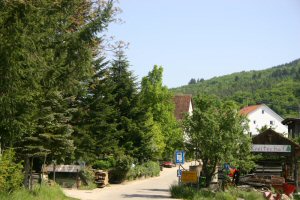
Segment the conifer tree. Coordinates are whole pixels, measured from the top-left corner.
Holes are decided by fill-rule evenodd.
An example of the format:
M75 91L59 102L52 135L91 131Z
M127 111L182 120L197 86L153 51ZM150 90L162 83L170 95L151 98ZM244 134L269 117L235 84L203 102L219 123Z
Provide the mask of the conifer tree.
M156 156L157 148L152 146L156 143L153 142L154 126L153 128L154 123L151 114L141 105L140 96L138 92L138 88L135 77L133 75L129 70L129 63L122 51L118 51L114 60L110 68L112 82L115 86L111 93L114 94L115 108L117 112L116 123L116 133L115 137L118 138L119 153L128 155L136 159L140 162L143 162L147 160L151 160Z
M15 1L0 1L0 8L0 77L0 140L2 148L17 147L17 152L22 153L27 162L29 158L47 155L53 159L62 161L73 152L73 145L70 137L73 131L70 122L76 98L85 88L85 82L92 74L94 58L99 54L99 49L102 41L100 33L105 29L112 18L113 10L112 1L97 1L83 0L73 1L59 0L54 2L47 0L36 1L32 0L27 1L17 0Z

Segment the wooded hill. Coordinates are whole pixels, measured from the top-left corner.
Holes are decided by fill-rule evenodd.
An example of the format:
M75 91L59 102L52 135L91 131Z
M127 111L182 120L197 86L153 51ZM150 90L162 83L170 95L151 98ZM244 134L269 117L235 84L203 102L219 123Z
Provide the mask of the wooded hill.
M246 72L244 71L223 76L212 78L208 80L200 79L197 80L192 78L188 85L183 86L171 89L175 94L181 93L195 95L200 94L213 94L225 100L233 100L241 106L263 103L267 105L283 117L299 117L300 95L300 59L291 62L263 70L256 71L254 70Z

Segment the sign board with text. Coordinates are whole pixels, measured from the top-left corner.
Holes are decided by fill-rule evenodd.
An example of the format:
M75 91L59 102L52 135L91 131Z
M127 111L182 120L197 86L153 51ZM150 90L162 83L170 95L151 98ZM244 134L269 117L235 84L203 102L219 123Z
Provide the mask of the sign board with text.
M252 152L275 152L290 153L291 151L291 145L276 145L260 144L253 144L252 147Z
M175 154L175 163L178 164L184 164L184 151L176 151Z
M182 171L181 178L181 182L184 183L198 183L198 179L197 172L195 171Z
M177 172L177 177L181 177L182 175L182 170L178 169Z

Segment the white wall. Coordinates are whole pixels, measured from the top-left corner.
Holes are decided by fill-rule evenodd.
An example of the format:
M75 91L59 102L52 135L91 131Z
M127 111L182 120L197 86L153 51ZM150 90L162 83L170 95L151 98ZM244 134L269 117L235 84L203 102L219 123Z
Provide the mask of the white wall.
M247 118L249 119L249 131L250 131L252 135L256 135L260 133L256 130L259 129L266 125L269 127L273 127L276 132L284 134L286 136L287 136L288 130L287 126L286 126L280 123L283 119L268 107L263 105L264 106L261 106L254 111L248 114ZM270 123L272 120L273 124ZM264 110L264 114L263 112Z

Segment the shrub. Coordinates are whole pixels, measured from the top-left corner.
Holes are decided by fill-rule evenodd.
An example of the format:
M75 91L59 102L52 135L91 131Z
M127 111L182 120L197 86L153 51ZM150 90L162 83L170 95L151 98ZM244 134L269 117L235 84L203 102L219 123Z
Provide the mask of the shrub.
M170 188L170 190L172 198L181 199L193 199L194 195L196 191L194 188L185 186L172 185Z
M131 167L126 176L127 181L128 180L133 180L142 177L149 177L158 176L160 173L160 168L159 163L151 161L144 163L140 165L137 165L133 167Z
M92 168L86 167L85 167L83 171L80 172L81 176L84 180L84 184L81 185L80 189L95 189L97 187L95 183L94 184L95 178L95 174Z
M107 158L100 160L95 161L92 166L95 169L108 170L116 166L116 160L112 157L107 157Z
M20 188L24 178L22 172L22 168L23 168L21 163L16 163L15 160L15 152L11 149L4 151L2 155L0 155L0 192L10 192Z
M173 198L187 199L192 200L212 200L216 199L221 200L235 200L239 198L241 198L247 200L262 200L264 199L262 194L258 192L252 191L245 191L235 188L228 188L230 189L224 192L213 192L206 188L198 190L192 187L190 187L182 185L183 186L172 185L170 189L171 194Z
M133 163L133 158L129 156L124 155L120 155L116 160L116 164L115 168L109 171L109 181L112 183L120 183L126 179L127 174L131 167Z

